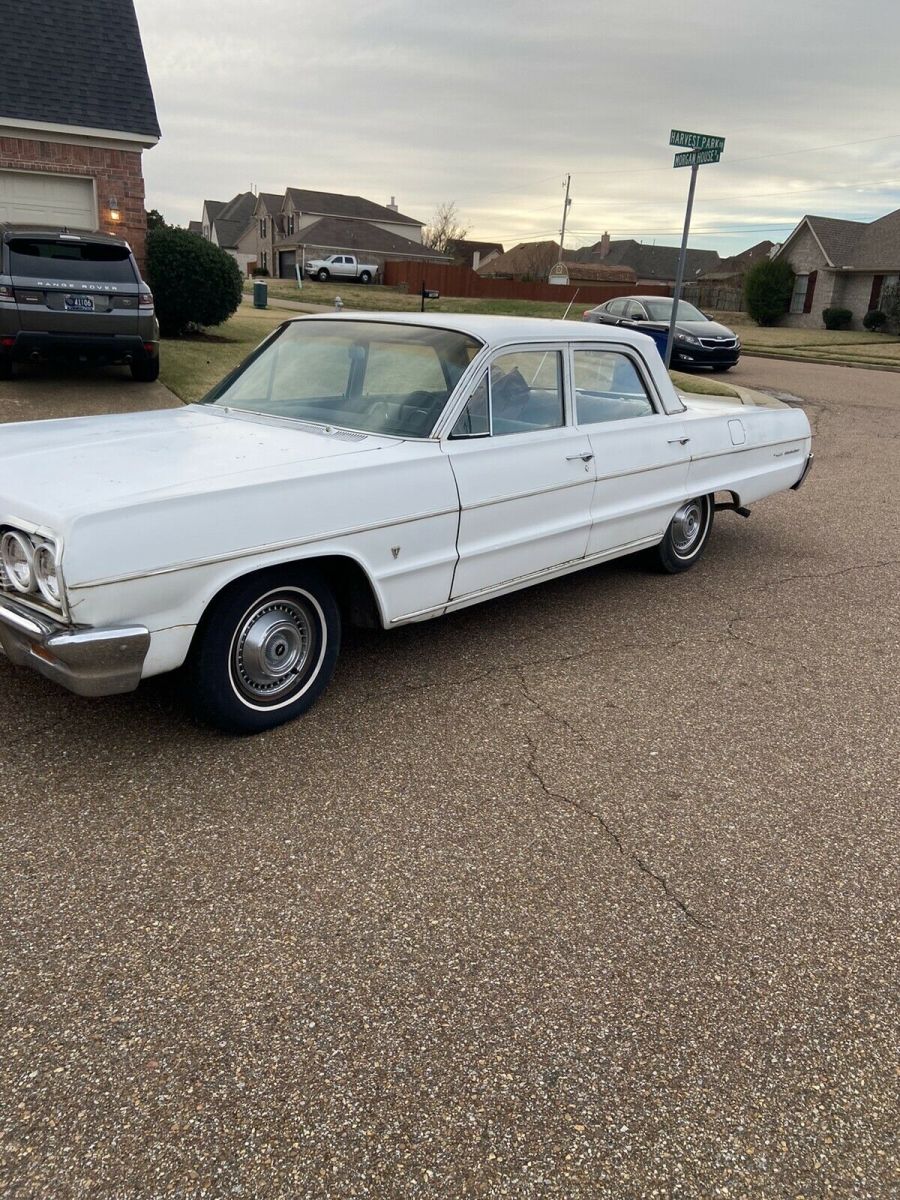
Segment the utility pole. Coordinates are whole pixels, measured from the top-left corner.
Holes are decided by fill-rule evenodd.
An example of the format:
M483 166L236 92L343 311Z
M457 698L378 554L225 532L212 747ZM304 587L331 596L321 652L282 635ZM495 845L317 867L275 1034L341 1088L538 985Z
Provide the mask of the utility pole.
M567 173L565 184L565 193L560 238L560 260L563 261L563 249L567 219L567 215L571 202L569 196L571 175Z

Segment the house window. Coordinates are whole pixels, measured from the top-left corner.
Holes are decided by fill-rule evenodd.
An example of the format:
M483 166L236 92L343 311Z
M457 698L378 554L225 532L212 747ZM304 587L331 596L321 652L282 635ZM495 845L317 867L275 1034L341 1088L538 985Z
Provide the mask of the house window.
M265 217L259 220L259 236L264 239L267 235L267 221Z
M793 314L799 314L805 312L805 305L807 290L809 282L809 274L798 274L795 278L794 288L791 300L790 311Z
M293 213L289 213L287 220L287 233L289 236L294 234L295 230L295 218Z
M267 270L268 268L268 258L267 251L263 250L261 253L261 265L262 269Z

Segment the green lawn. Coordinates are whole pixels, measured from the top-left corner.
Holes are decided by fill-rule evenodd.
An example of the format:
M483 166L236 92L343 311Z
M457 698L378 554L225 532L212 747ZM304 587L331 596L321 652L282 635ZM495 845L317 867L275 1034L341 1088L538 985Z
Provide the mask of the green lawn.
M235 366L277 325L294 315L290 310L275 308L260 310L244 307L222 326L194 336L163 340L161 348L161 381L185 402L195 402ZM728 385L706 376L693 376L673 372L673 379L680 390L704 394L737 395ZM503 311L507 311L510 303L527 304L531 302L509 302L497 301L488 303L505 306ZM544 309L563 306L537 305ZM385 289L361 288L367 292Z

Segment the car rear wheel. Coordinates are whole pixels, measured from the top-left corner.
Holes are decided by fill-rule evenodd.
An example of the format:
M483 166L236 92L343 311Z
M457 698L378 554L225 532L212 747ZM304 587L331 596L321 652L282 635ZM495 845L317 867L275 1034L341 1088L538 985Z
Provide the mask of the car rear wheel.
M700 558L709 539L713 523L714 509L711 496L702 496L687 501L680 506L673 517L662 540L653 552L656 564L662 570L668 573L678 573L690 569Z
M329 279L329 272L326 268L322 268L317 271L316 276L319 281L324 282Z
M201 720L227 732L245 734L261 732L287 722L307 711L325 690L333 674L339 650L341 631L339 609L329 586L313 567L268 570L239 581L224 591L211 605L197 630L186 667L191 706Z
M359 279L362 284L369 284L371 280L371 273L367 271L364 271L360 274Z
M160 364L159 355L153 356L155 357L132 361L130 368L133 380L140 382L152 382L158 379L160 370Z

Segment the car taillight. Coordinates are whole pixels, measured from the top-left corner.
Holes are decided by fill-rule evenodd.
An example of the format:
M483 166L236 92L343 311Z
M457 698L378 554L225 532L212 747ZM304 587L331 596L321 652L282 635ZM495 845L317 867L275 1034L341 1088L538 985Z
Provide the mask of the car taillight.
M0 285L0 298L5 299L14 299L14 292L12 286Z
M589 320L593 310L585 310L583 313L583 320Z
M15 347L15 338L6 336L1 338L0 339L0 346L7 349Z
M152 293L148 291L143 291L139 293L138 302L139 311L152 312L154 308L154 302Z

